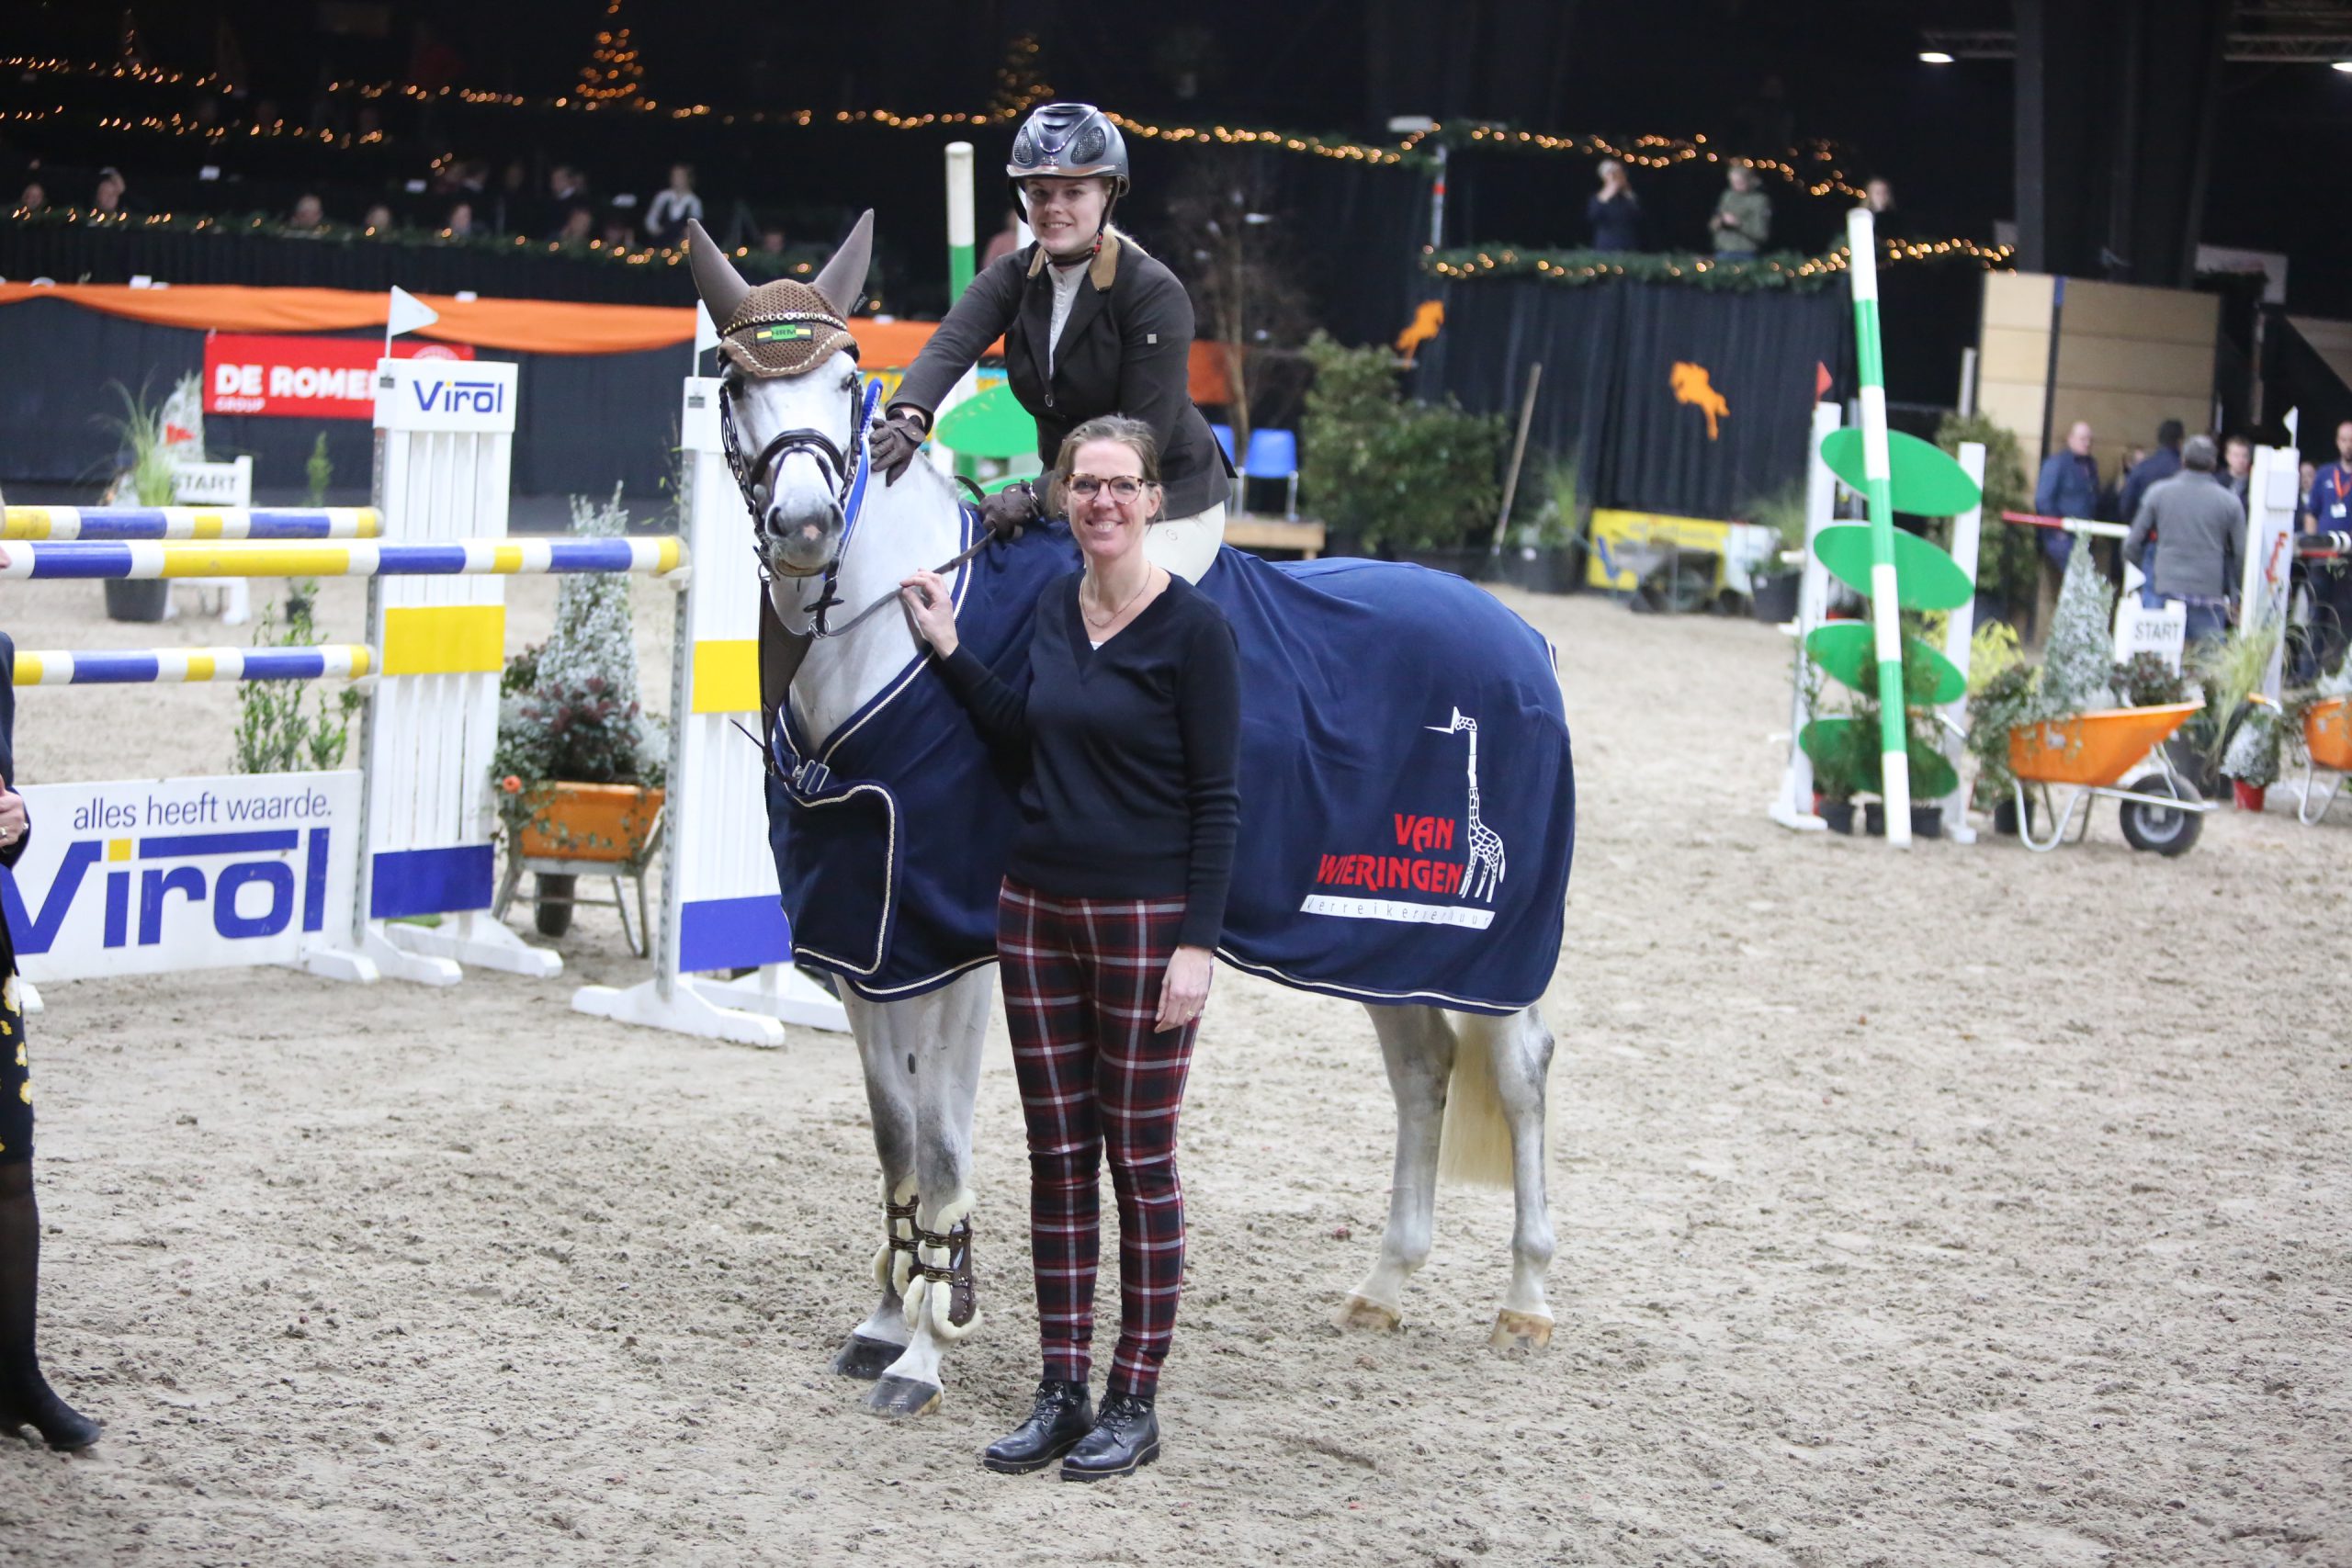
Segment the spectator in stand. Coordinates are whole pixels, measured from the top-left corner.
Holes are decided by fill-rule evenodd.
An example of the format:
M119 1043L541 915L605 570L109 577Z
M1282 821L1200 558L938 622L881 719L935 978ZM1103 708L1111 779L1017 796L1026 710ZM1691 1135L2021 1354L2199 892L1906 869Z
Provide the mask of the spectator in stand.
M572 206L567 212L562 225L551 237L557 243L583 247L594 236L595 219L594 211L585 204Z
M635 248L638 243L633 216L633 202L616 198L604 212L601 234L601 244L609 249L627 250Z
M689 220L701 220L704 216L704 205L694 188L694 169L683 162L671 166L668 186L651 198L645 217L645 237L649 245L670 246L682 243L684 223Z
M533 227L528 216L528 168L524 159L510 160L502 175L495 210L496 228L500 233L513 233Z
M1021 236L1022 216L1018 209L1007 209L1001 228L989 241L978 264L979 270L984 270L999 259L1018 250L1023 242Z
M580 171L569 164L557 164L550 173L549 181L550 197L559 212L568 212L571 207L588 203L591 194L587 180Z
M770 223L761 227L759 250L762 254L779 257L785 251L786 241L786 230L778 223Z
M2312 602L2313 646L2320 671L2335 671L2352 635L2352 571L2341 558L2331 563L2311 563L2308 578ZM2334 433L2338 460L2318 468L2307 491L2300 527L2304 534L2352 534L2352 419L2340 423Z
M111 214L126 210L127 182L119 171L110 166L101 169L92 199L92 208L96 212Z
M24 186L17 203L17 210L35 214L47 209L48 202L45 187L37 179Z
M361 226L369 232L379 234L388 232L394 225L394 217L388 205L379 202L368 207Z
M2252 445L2248 436L2230 435L2224 445L2224 470L2215 477L2228 489L2238 502L2242 512L2249 514Z
M1905 220L1896 208L1890 181L1882 176L1872 178L1866 183L1864 207L1872 214L1875 234L1882 240L1907 238Z
M2147 571L2159 604L2179 602L2186 606L2186 636L2191 645L2227 635L2231 587L2237 580L2237 554L2245 520L2241 509L2213 479L2218 456L2211 437L2199 434L2175 454L2180 466L2174 473L2150 483L2143 493L2123 547L2124 560ZM2165 544L2159 556L2147 557L2147 542L2160 531Z
M2034 502L2035 513L2045 516L2095 519L2098 515L2101 491L2093 448L2093 428L2086 422L2076 421L2069 430L2064 449L2046 457L2040 470ZM2075 536L2063 529L2043 530L2042 547L2049 559L2062 568L2069 558Z
M452 205L448 212L444 231L446 237L456 239L468 239L475 236L476 232L473 204L469 201L460 200Z
M1604 158L1598 166L1600 187L1588 201L1586 216L1592 231L1591 246L1595 251L1623 253L1639 251L1640 203L1630 187L1624 165L1615 158Z
M1769 239L1771 215L1770 197L1758 188L1755 172L1745 163L1734 163L1728 171L1726 190L1721 195L1711 220L1713 248L1718 254L1728 257L1751 257L1759 253Z
M316 232L325 225L322 204L319 197L311 193L306 193L299 197L285 226L288 231Z

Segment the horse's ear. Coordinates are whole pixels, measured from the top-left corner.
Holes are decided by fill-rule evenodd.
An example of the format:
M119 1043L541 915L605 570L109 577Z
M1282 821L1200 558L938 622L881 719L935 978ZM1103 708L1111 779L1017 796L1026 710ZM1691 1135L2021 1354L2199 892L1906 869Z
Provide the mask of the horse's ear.
M873 211L869 208L862 215L844 242L814 279L814 288L843 319L851 315L864 294L872 254Z
M686 225L690 268L697 291L716 327L723 332L752 288L697 220L689 219Z

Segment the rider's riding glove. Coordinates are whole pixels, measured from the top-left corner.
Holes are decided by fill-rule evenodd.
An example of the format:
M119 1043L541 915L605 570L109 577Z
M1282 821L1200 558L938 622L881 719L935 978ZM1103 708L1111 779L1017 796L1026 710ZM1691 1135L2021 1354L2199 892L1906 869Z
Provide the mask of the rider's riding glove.
M927 421L922 412L909 408L892 408L879 429L868 438L869 458L874 468L885 476L887 485L893 485L904 472L925 438Z
M979 514L984 524L999 537L1018 539L1024 525L1036 521L1042 513L1034 487L1025 481L1009 486L998 492L983 497L978 504Z

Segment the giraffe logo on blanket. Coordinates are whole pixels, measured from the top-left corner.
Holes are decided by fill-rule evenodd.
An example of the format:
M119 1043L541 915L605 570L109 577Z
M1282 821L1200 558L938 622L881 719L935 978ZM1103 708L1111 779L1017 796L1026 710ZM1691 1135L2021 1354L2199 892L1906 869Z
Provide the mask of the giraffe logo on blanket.
M1323 854L1320 858L1315 886L1300 907L1303 913L1487 930L1495 911L1464 904L1437 904L1419 899L1329 893L1321 889L1341 886L1374 894L1406 891L1493 903L1505 874L1504 845L1499 833L1481 820L1476 751L1477 720L1453 708L1448 724L1423 727L1438 734L1468 736L1466 817L1462 818L1409 813L1393 813L1396 852ZM1468 860L1448 859L1456 850L1458 838Z
M1671 367L1670 381L1677 402L1699 407L1705 415L1708 439L1713 442L1718 438L1718 419L1729 415L1727 400L1712 386L1710 373L1704 366L1690 362L1675 362Z

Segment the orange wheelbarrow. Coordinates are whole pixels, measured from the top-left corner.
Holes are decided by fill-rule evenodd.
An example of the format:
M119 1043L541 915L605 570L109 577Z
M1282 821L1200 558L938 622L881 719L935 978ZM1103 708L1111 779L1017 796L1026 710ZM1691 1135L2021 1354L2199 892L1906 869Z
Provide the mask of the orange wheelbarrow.
M2030 851L2047 852L2064 840L2077 807L2083 807L2080 838L2088 832L2090 804L2100 797L2118 801L2122 834L2132 848L2175 857L2192 848L2200 831L2202 815L2213 809L2175 770L2160 745L2204 706L2198 702L2094 712L2011 728L2008 757L2015 780L2020 840ZM2046 837L2037 839L2032 832L2026 791L2029 784L2038 788L2052 824ZM2144 761L2154 765L2124 782Z
M2352 697L2340 696L2315 703L2305 712L2303 739L2306 759L2298 812L2299 819L2308 825L2319 823L2345 782L2344 775L2352 774ZM2338 775L2324 792L2315 792L2313 773L2316 769L2325 769Z

